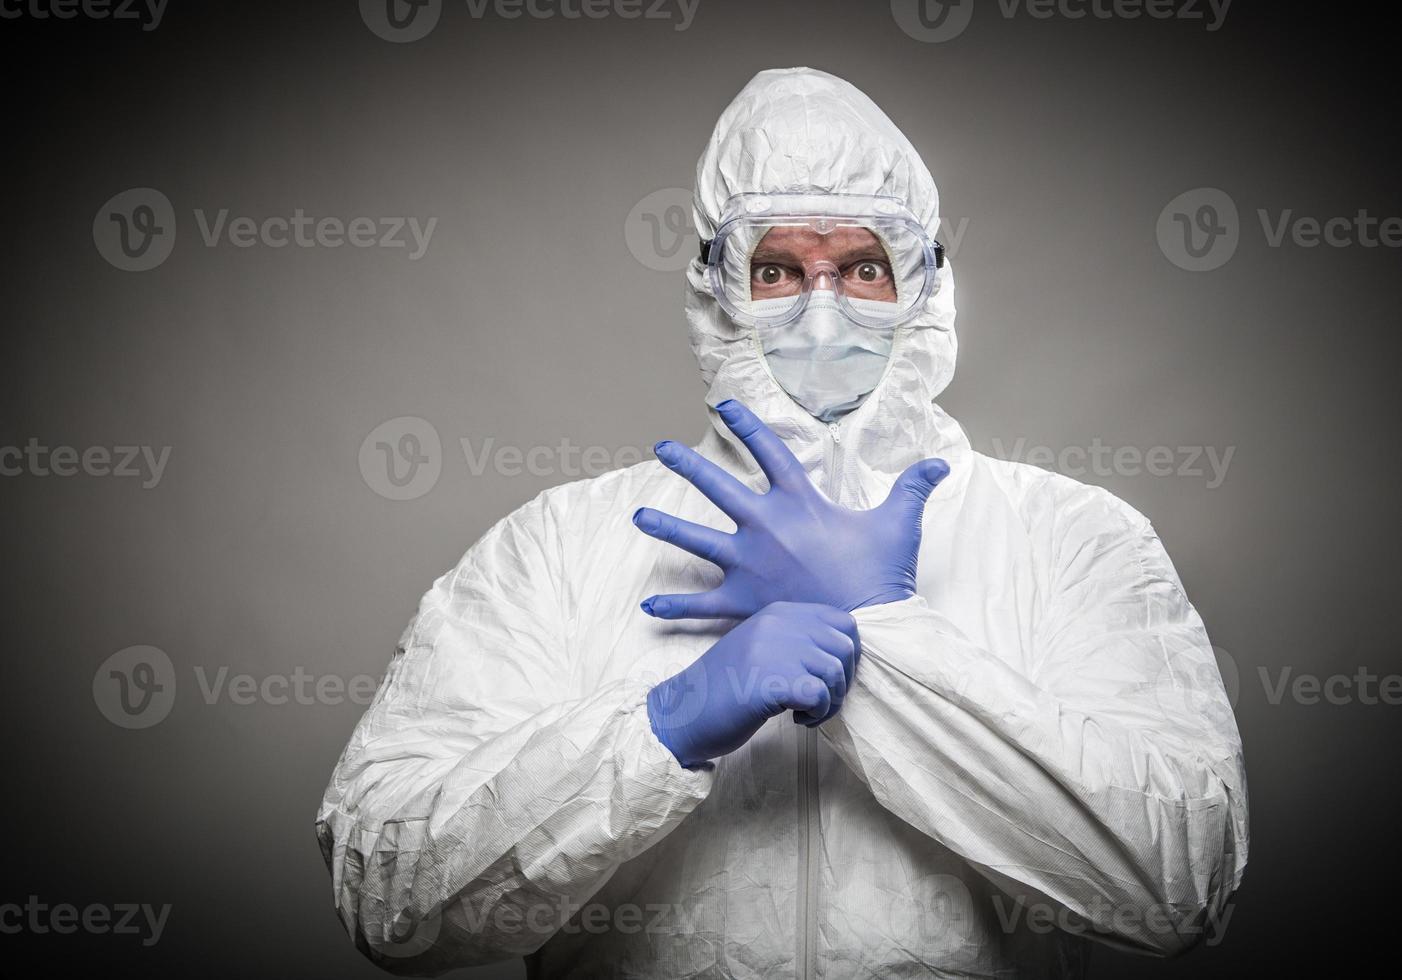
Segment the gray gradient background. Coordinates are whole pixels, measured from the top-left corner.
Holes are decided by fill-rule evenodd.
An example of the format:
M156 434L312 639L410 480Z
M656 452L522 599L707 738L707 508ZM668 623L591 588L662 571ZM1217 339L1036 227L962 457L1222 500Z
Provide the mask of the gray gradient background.
M366 30L353 3L172 3L155 32L115 22L0 20L6 110L6 257L0 295L6 329L0 444L173 446L160 486L98 477L3 477L6 744L1 901L171 903L170 923L151 949L125 936L3 936L6 959L70 967L92 956L118 976L374 976L338 928L311 819L359 705L207 705L191 672L379 674L420 595L493 522L564 476L471 475L456 442L623 447L702 433L701 393L680 313L682 276L645 267L624 244L624 218L652 190L690 186L695 160L721 108L758 68L808 63L845 76L869 93L912 138L940 182L946 216L969 221L958 256L961 363L944 402L983 451L1010 444L1237 447L1224 484L1209 490L1206 478L1090 474L1153 518L1215 640L1236 662L1252 810L1252 860L1223 944L1167 964L1099 952L1096 976L1225 976L1268 966L1349 968L1395 932L1395 752L1402 706L1270 704L1256 670L1398 672L1397 312L1402 290L1397 249L1266 247L1254 209L1314 215L1402 214L1396 170L1397 80L1384 25L1325 7L1238 0L1215 34L1198 22L1003 18L982 2L967 33L944 44L919 43L898 30L886 3L703 3L695 22L471 19L464 0L448 0L437 30L416 44L390 45ZM413 215L440 219L428 255L414 263L401 251L203 247L190 211L228 207L234 214ZM1223 269L1190 275L1159 253L1154 222L1172 197L1202 185L1228 190L1243 213L1242 245ZM361 440L382 421L405 414L431 420L447 446L441 479L427 496L399 503L372 493L356 464ZM93 248L92 218L115 192L155 186L174 202L181 231L169 261L141 275L113 269ZM112 726L94 706L93 673L109 654L136 643L160 646L176 662L179 695L168 719L142 732ZM518 976L513 964L471 975Z

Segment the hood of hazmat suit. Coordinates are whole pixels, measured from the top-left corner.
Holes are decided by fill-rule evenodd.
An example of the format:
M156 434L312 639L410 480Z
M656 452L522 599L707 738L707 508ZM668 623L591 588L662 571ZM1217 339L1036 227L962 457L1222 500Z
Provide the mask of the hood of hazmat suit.
M697 450L760 491L765 479L712 407L730 397L743 401L784 439L825 495L853 509L877 505L906 465L938 455L951 466L926 507L915 597L856 610L863 657L841 713L814 730L779 716L711 770L684 770L652 734L645 702L650 687L694 661L733 624L652 619L637 604L646 595L705 591L721 581L718 568L639 533L629 518L642 505L723 529L729 523L695 488L654 461L550 489L495 525L426 594L394 653L384 682L337 764L316 821L340 919L360 950L388 970L416 975L521 957L536 977L761 978L1079 976L1095 942L1162 956L1181 951L1221 924L1247 861L1247 797L1239 733L1202 623L1148 520L1109 493L1039 469L975 454L959 425L934 403L955 370L953 279L947 273L920 313L897 329L885 374L862 404L831 425L817 421L778 386L751 329L736 326L717 305L698 259L688 270L685 309L712 422ZM862 92L825 72L792 68L759 73L725 110L698 164L693 219L706 239L732 195L749 192L896 196L935 234L940 212L934 180L910 143Z

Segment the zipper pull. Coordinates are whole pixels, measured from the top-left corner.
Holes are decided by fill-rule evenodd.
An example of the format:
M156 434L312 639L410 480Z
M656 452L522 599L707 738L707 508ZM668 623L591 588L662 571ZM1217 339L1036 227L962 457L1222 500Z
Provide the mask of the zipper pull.
M832 439L835 444L840 444L841 441L839 424L835 422L830 422L828 425Z

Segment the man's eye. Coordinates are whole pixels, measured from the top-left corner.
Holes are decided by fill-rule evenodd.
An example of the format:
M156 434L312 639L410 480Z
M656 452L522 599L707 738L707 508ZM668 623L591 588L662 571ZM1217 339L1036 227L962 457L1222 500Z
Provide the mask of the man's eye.
M859 263L854 267L853 272L858 280L865 283L874 283L883 281L890 275L889 270L885 263L868 261Z
M756 266L753 273L755 280L765 285L776 285L784 280L784 270L780 265L770 265Z

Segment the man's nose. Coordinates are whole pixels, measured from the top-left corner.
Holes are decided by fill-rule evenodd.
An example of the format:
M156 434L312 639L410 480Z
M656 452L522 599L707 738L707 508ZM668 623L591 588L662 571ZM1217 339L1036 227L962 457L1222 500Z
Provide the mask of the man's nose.
M825 289L829 291L836 292L835 274L829 269L823 268L811 273L812 289L816 290L821 289Z

